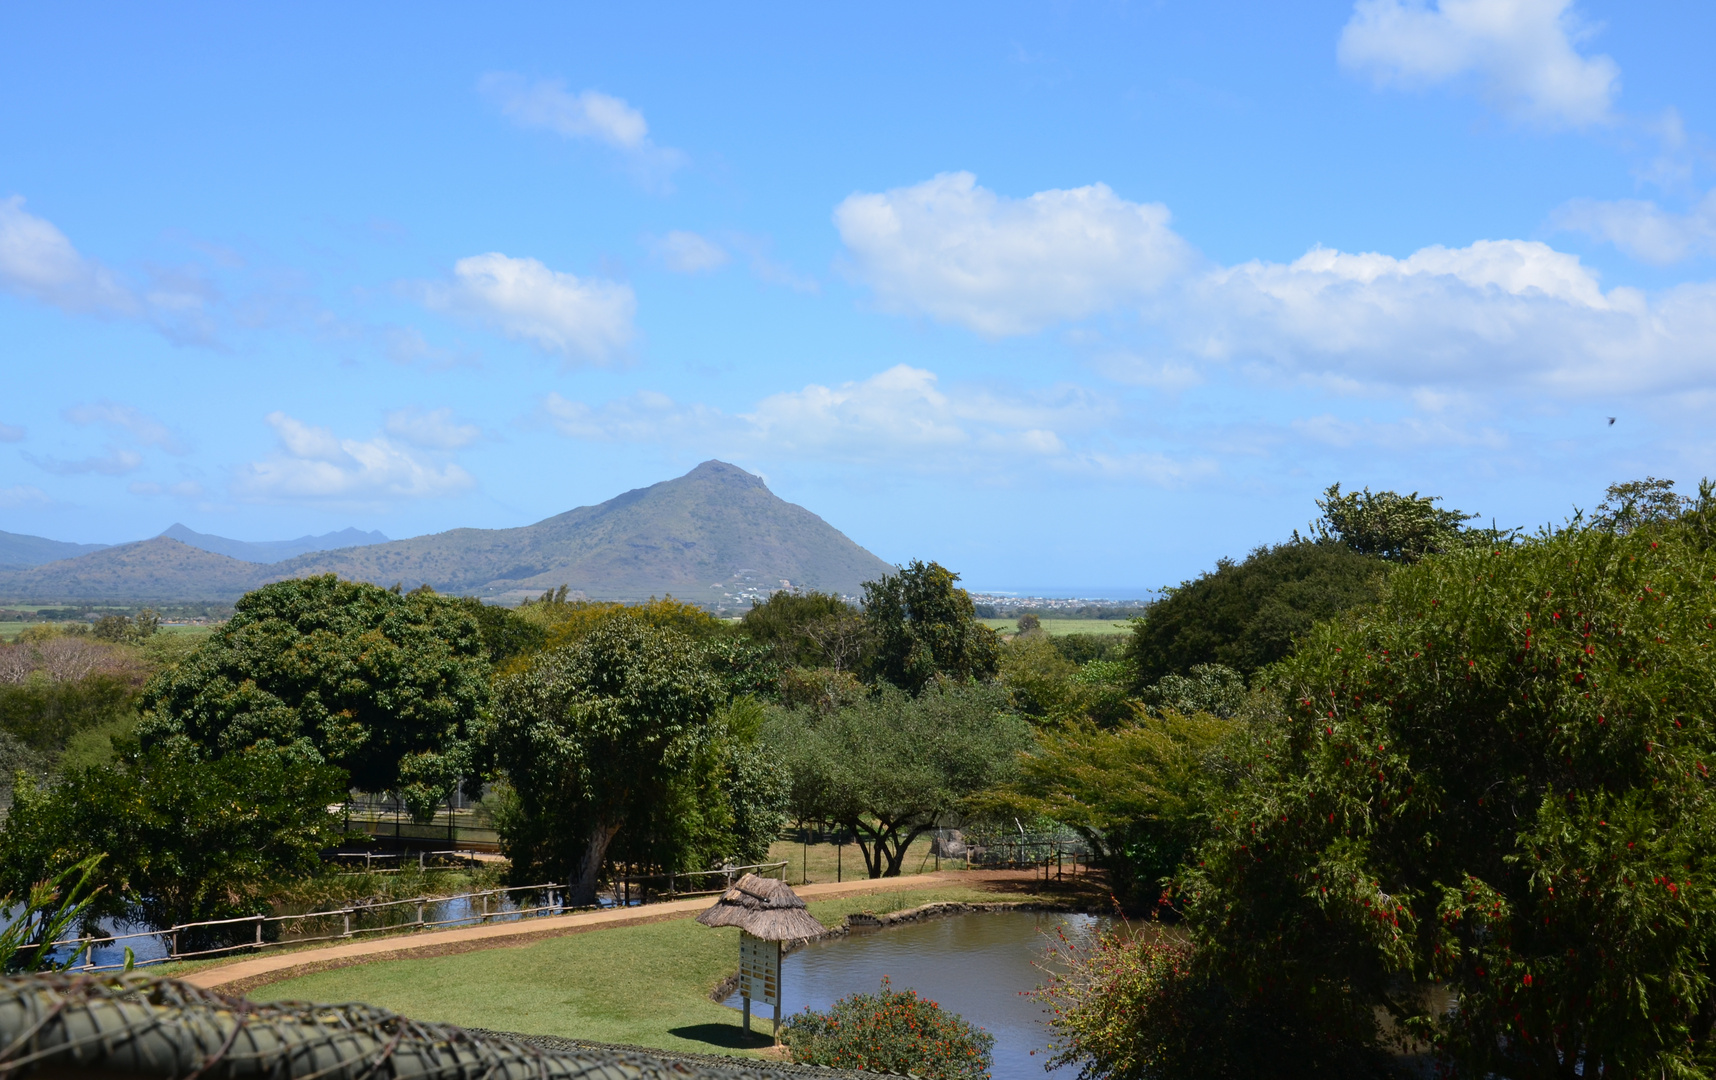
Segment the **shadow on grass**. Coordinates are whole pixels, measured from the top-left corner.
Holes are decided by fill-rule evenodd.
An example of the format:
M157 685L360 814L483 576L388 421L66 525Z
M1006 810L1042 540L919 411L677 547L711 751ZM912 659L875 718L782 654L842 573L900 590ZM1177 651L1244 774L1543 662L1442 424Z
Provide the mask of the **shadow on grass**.
M685 1040L699 1042L726 1049L763 1049L774 1045L774 1040L767 1030L753 1030L748 1033L738 1024L703 1023L672 1028L668 1033ZM766 1020L762 1022L765 1029L773 1025L771 1020Z

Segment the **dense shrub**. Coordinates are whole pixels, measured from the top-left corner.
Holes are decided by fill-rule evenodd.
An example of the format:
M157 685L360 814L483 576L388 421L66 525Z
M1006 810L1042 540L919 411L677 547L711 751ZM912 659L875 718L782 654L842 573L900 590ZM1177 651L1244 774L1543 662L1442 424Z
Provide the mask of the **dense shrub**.
M990 679L996 674L1000 640L993 630L976 621L974 605L967 591L956 586L959 576L936 563L913 562L896 573L864 584L863 617L870 639L865 663L870 677L917 694L938 677L959 682Z
M993 1036L909 989L895 992L886 976L877 995L857 993L837 1001L825 1014L809 1010L792 1016L783 1025L783 1041L790 1047L795 1063L905 1075L932 1080L987 1080L992 1062Z
M1033 994L1051 1014L1053 1039L1048 1067L1077 1066L1079 1080L1234 1080L1240 1078L1398 1077L1385 1055L1307 1031L1262 1008L1237 1004L1201 963L1195 947L1182 936L1149 923L1135 932L1105 933L1089 946L1069 941L1063 932L1047 958L1049 981Z
M1291 659L1266 675L1281 708L1255 718L1235 763L1243 779L1210 814L1215 831L1184 876L1187 919L1210 970L1240 1007L1261 1009L1355 1046L1378 1043L1377 1015L1387 1013L1428 1039L1463 1074L1513 1077L1702 1075L1716 1062L1711 947L1716 940L1716 803L1709 774L1716 754L1716 555L1665 526L1624 534L1570 527L1515 546L1449 552L1394 571L1379 607L1316 627Z

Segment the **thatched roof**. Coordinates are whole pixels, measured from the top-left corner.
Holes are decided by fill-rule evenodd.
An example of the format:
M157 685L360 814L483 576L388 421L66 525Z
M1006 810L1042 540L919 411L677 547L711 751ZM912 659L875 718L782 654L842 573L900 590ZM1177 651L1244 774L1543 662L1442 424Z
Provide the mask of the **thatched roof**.
M764 940L785 941L817 936L827 929L807 912L805 902L784 881L747 874L730 888L696 920L707 927L737 926L753 936Z

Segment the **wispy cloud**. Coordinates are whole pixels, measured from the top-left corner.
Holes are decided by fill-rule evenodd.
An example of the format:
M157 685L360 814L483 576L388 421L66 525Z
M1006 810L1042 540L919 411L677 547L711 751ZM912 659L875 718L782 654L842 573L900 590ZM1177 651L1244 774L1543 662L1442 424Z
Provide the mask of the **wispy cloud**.
M11 508L51 505L54 501L45 491L34 485L20 484L0 488L0 507Z
M300 500L374 503L384 501L453 495L473 487L474 479L458 464L417 453L382 434L366 440L337 437L330 429L308 425L284 413L275 411L266 418L278 437L278 450L266 459L244 465L235 479L234 490L240 497L259 500Z
M176 483L164 484L149 482L134 482L128 486L128 490L134 494L152 497L170 497L184 499L198 499L204 496L205 490L200 483L192 480L187 480Z
M73 424L80 426L100 425L110 430L127 434L139 444L157 447L171 454L182 455L189 453L189 448L180 437L159 420L134 407L106 400L98 402L76 405L62 411L63 418Z
M1120 418L1114 403L1076 387L1062 386L1035 393L1009 394L971 385L943 386L934 372L898 364L869 377L835 385L814 384L765 397L744 412L730 413L704 405L680 403L661 393L647 391L594 406L551 393L543 404L544 416L563 435L585 441L682 445L759 461L823 461L851 465L879 465L916 472L1006 473L1025 466L1059 472L1173 483L1214 470L1209 460L1140 450L1116 450L1091 443L1091 436Z
M26 212L22 195L0 199L0 288L73 313L115 316L142 314L143 303L103 264L80 253L65 235L49 221Z
M134 471L144 463L141 454L127 448L108 446L104 454L73 460L62 459L50 456L24 455L27 459L44 471L54 475L67 476L94 474L109 476L118 476Z
M1512 118L1557 127L1581 127L1610 121L1613 100L1619 89L1619 68L1608 55L1583 55L1577 46L1591 31L1573 11L1572 0L1359 0L1339 39L1337 54L1344 68L1370 76L1380 85L1423 87L1468 81L1499 110Z
M668 233L651 245L656 256L668 269L678 273L694 274L708 272L726 265L731 260L728 252L714 241L697 233L676 230Z
M22 426L0 423L0 442L20 442L26 437L26 429Z
M482 76L477 90L499 108L502 114L520 127L547 130L567 138L592 140L622 153L643 180L656 184L664 184L668 175L685 163L682 151L656 145L649 136L649 127L642 112L620 98L592 89L570 92L562 79L529 80L519 74L499 72Z
M425 284L421 290L424 301L432 309L464 314L475 318L511 338L527 341L543 352L559 356L567 362L607 363L621 353L631 341L637 301L630 285L554 271L535 259L512 257L496 252L459 259L450 282Z
M1665 210L1653 201L1575 199L1564 204L1551 215L1551 226L1562 230L1579 232L1613 245L1633 258L1659 265L1671 264L1695 255L1716 254L1716 190L1706 194L1684 214Z
M427 449L454 450L472 444L481 437L482 432L479 426L455 422L451 408L443 408L427 411L413 407L388 412L384 426L386 433L414 446Z

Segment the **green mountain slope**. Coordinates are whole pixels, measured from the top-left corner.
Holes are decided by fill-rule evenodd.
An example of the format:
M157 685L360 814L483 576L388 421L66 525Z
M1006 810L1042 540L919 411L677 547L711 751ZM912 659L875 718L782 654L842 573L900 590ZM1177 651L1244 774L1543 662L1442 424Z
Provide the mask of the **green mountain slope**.
M65 559L22 570L0 573L0 598L27 603L126 602L213 602L231 600L260 583L262 567L198 549L171 538L159 537L149 540L110 547L72 559Z
M231 600L267 581L332 572L347 578L410 588L427 583L438 591L512 602L564 585L592 599L636 600L669 594L698 604L737 606L786 585L849 594L892 568L807 510L778 498L755 476L729 464L709 460L682 477L626 493L601 504L575 509L529 526L500 530L462 529L410 539L307 554L271 565L243 562L163 537L25 569L0 572L0 600L19 602L182 602Z
M860 584L892 569L808 510L775 497L760 478L730 464L708 460L684 476L519 528L496 530L467 529L301 557L270 568L273 578L332 572L350 578L411 587L425 582L438 590L512 601L563 585L590 598L633 600L668 594L702 604L737 603L748 595L789 585L855 595Z

